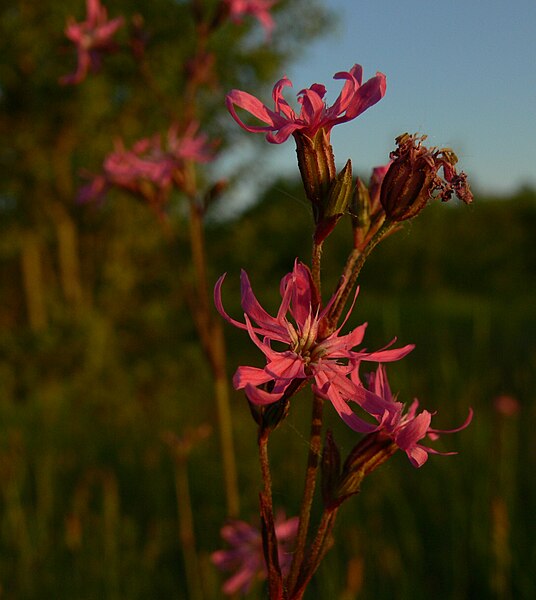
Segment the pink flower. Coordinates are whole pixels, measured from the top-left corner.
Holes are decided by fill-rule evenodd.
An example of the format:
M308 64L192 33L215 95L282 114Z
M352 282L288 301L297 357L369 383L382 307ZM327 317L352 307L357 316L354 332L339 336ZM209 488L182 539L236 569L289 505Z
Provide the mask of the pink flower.
M518 414L520 410L520 405L518 400L513 396L507 394L503 394L496 397L494 401L494 408L497 413L503 416L510 417L514 416Z
M240 23L244 15L250 15L256 18L264 28L269 38L274 26L274 22L269 10L277 3L277 0L225 0L231 20Z
M414 400L406 412L404 404L396 401L396 396L392 395L383 364L379 365L376 372L368 375L368 388L376 395L375 399L368 398L366 410L376 418L380 424L381 431L391 437L398 447L406 453L413 466L420 467L426 462L430 453L445 455L453 455L457 452L442 452L418 443L426 437L432 440L437 440L440 434L454 433L463 430L470 424L473 414L472 408L469 411L469 415L463 424L457 428L449 430L439 430L430 427L432 415L429 411L425 410L417 414L418 406L418 400ZM357 371L353 371L353 378L355 383Z
M276 83L273 89L274 110L270 109L259 100L247 92L233 90L227 94L226 103L229 111L237 123L248 132L265 132L267 141L271 143L281 143L287 140L290 135L305 135L311 138L322 128L329 133L334 125L352 120L379 101L385 95L386 83L385 75L379 72L362 86L362 67L356 64L347 72L339 72L333 78L345 80L342 91L333 105L329 108L324 101L326 90L325 86L316 83L298 93L298 102L302 105L298 116L283 97L282 88L293 85L288 78L284 77ZM263 126L245 124L237 114L235 106L242 108L267 125Z
M293 271L282 278L280 289L282 301L276 317L272 317L262 308L254 295L246 271L241 272L241 292L245 323L234 320L224 310L221 298L221 289L225 275L218 280L215 287L215 304L221 315L234 326L248 331L250 337L266 357L267 363L265 367L239 366L233 378L234 389L244 389L249 401L258 405L272 404L291 394L296 384L313 379L315 392L330 400L337 412L348 425L357 431L368 432L378 428L358 417L347 404L350 398L365 406L371 394L361 385L355 385L347 376L361 360L381 362L399 360L413 349L413 345L391 350L384 349L376 352L354 351L355 347L361 343L366 329L365 323L344 336L339 335L344 323L335 332L323 337L322 332L323 320L338 297L334 295L322 311L314 304L315 292L310 273L306 266L296 260ZM271 346L274 342L283 344L285 348L278 351Z
M77 46L78 63L75 73L60 78L60 84L77 84L84 80L89 70L96 71L100 68L102 55L115 49L115 45L112 39L118 29L122 26L124 21L123 16L108 21L106 8L102 6L98 0L86 0L87 20L79 23L70 18L64 34Z
M183 135L179 137L177 125L172 125L167 134L165 146L159 134L139 140L133 145L132 150L127 150L120 141L116 143L116 150L106 157L103 164L103 172L79 191L79 202L89 201L102 196L112 186L119 187L145 199L156 207L161 207L167 200L173 186L180 188L184 186L184 169L185 161L207 162L213 158L205 136L197 134L197 124L192 124Z
M213 563L221 570L236 572L223 584L223 592L229 596L238 592L247 593L256 579L262 580L266 578L267 574L263 551L261 533L258 529L243 521L236 520L229 523L222 528L221 532L222 538L232 547L227 550L220 550L213 553L211 558ZM292 560L291 549L297 534L299 520L296 516L287 520L284 513L279 513L275 520L275 531L278 542L279 563L284 577L288 574Z

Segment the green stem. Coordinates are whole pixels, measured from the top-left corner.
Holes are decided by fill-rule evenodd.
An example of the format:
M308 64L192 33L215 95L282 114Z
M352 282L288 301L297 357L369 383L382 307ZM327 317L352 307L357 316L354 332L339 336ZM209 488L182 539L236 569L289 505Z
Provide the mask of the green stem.
M336 328L343 310L352 291L356 283L358 277L368 257L381 240L393 230L399 224L387 220L371 239L365 248L361 251L354 249L349 256L343 272L343 285L344 287L332 309L329 316L329 321L331 332Z
M329 547L329 541L339 507L324 510L315 538L311 546L310 553L301 569L297 584L293 594L290 600L301 600L308 584L317 570Z
M313 401L309 450L307 467L302 502L300 512L298 533L296 543L296 548L291 568L288 579L288 590L292 591L295 587L302 564L304 558L312 506L316 484L316 479L318 468L320 454L323 410L323 399L315 395Z
M194 200L190 200L190 235L193 265L196 279L196 304L195 309L196 323L202 344L210 363L214 379L214 389L217 411L223 467L225 492L228 516L235 517L239 514L239 501L238 482L229 397L229 389L226 371L226 352L223 332L220 322L214 320L209 297L204 233L202 215Z
M179 531L185 567L186 582L189 596L192 600L202 600L203 595L200 583L200 575L198 559L196 548L190 490L187 469L187 461L186 457L175 456L175 477L178 515L179 517Z

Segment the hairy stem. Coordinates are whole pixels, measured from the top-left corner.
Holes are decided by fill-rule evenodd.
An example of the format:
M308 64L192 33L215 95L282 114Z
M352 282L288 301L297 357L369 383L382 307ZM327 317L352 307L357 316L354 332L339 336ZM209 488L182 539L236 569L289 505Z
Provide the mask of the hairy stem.
M314 575L326 553L330 546L330 538L331 534L339 507L325 509L322 516L314 541L312 542L309 554L304 562L300 571L299 577L294 591L291 600L301 600L308 584Z
M286 594L283 588L283 584L278 554L278 543L275 528L272 494L272 481L269 463L268 446L269 432L265 430L260 433L258 440L260 463L264 488L260 495L260 508L262 527L263 549L267 571L269 594L269 599L280 600L286 600Z
M323 246L323 242L318 243L314 242L312 250L312 277L315 288L319 299L321 298L321 261Z
M268 501L273 517L272 496L272 483L268 451L268 443L269 435L267 432L263 432L259 437L258 443L259 449L259 456L263 485L263 492L265 497Z

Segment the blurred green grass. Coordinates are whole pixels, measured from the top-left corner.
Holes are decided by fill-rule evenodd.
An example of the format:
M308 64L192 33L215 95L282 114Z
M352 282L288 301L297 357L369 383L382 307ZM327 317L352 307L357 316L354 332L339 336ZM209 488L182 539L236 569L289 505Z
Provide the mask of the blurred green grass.
M161 436L169 430L183 437L189 428L216 422L209 373L196 341L184 292L186 240L178 224L176 241L164 241L144 209L120 200L103 211L84 211L78 223L83 299L79 303L65 298L57 264L57 240L40 240L43 269L40 291L47 320L36 327L27 320L28 297L19 272L24 246L5 230L0 255L2 306L0 310L0 588L2 598L108 599L187 598L178 532L173 460ZM389 369L393 387L406 402L417 396L425 407L438 411L435 426L448 429L461 423L472 405L476 415L470 429L438 441L439 449L459 451L455 457L431 457L426 465L415 471L401 452L365 481L362 493L342 507L335 543L306 597L399 599L534 598L536 562L534 402L535 340L534 230L536 195L526 190L514 199L478 199L473 209L434 205L377 250L363 273L360 294L349 327L367 320L366 346L377 349L397 335L400 344L416 343L415 352ZM308 257L310 232L297 187L280 181L257 207L233 223L214 222L209 235L214 277L229 270L223 297L230 314L239 315L238 268L246 267L261 303L273 309L277 304L279 280L297 256ZM192 449L188 464L197 539L207 599L220 597L221 578L209 563L209 553L221 546L218 532L225 519L218 438L215 434ZM290 416L271 438L275 503L289 514L297 513L307 449L309 398L304 392L293 400ZM243 518L256 518L259 483L254 425L241 394L232 394ZM243 332L227 328L230 374L238 364L262 362ZM325 251L326 292L336 279L346 245L344 223ZM328 410L327 421L344 453L355 444L355 436ZM519 413L509 416L496 412L493 400L506 393L519 400ZM265 597L259 585L250 597Z

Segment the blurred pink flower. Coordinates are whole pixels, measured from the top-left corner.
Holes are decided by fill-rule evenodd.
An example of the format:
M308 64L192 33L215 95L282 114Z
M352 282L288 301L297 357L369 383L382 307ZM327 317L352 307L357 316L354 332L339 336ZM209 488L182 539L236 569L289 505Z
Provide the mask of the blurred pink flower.
M119 187L144 198L157 208L165 204L173 187L183 188L184 182L184 171L185 161L208 162L213 156L205 135L197 135L197 124L193 123L181 137L178 133L178 125L172 125L168 131L165 146L159 134L137 141L130 151L126 149L121 141L116 143L116 150L107 156L104 161L102 173L81 189L78 196L79 201L84 202L103 196L111 186Z
M278 401L295 390L290 385L314 379L314 391L329 400L343 420L356 431L368 432L378 428L355 415L347 403L351 397L365 408L370 394L362 385L356 385L348 378L348 374L360 360L386 362L400 359L414 349L412 344L393 350L384 349L376 352L356 351L352 349L361 343L366 329L365 323L344 336L339 335L352 309L340 327L326 337L321 336L323 320L338 297L334 295L326 307L320 311L314 303L315 292L308 267L296 260L294 270L281 279L280 292L283 299L276 317L272 317L262 308L254 295L246 271L241 272L241 292L245 323L234 320L224 310L221 298L221 288L225 275L218 280L215 287L215 302L217 309L224 318L236 327L247 330L252 340L267 358L267 365L263 368L239 366L233 378L234 389L244 389L249 401L258 405L267 405ZM287 348L276 351L272 346L273 341L283 343Z
M243 521L236 520L230 522L223 527L221 531L222 538L232 547L227 550L220 550L213 553L211 557L213 563L222 571L236 571L223 585L223 592L229 596L238 592L247 593L256 579L262 580L266 578L267 574L263 551L261 532L253 526ZM280 567L284 577L289 573L292 558L292 546L296 538L299 520L297 516L287 520L282 512L275 517L275 531L278 542L278 554Z
M269 38L274 26L274 22L269 10L277 3L277 0L223 0L228 7L230 19L239 23L244 15L250 15L256 18L264 28Z
M283 97L282 88L293 85L288 78L284 77L276 83L273 89L274 110L270 109L259 100L247 92L233 90L227 94L226 103L229 111L237 123L248 132L265 132L267 141L271 143L281 143L287 140L290 135L305 135L311 138L322 128L329 133L334 125L352 120L379 101L385 95L386 79L384 74L378 73L362 85L362 67L356 64L347 72L339 72L333 78L345 80L342 91L333 105L329 108L324 101L326 90L325 86L315 83L309 88L301 90L298 94L298 102L302 105L298 116ZM235 106L242 108L267 125L263 126L245 124L237 114Z
M375 394L376 398L368 399L366 410L376 418L380 424L381 431L391 437L398 447L406 453L413 466L420 467L426 462L430 453L445 455L453 455L457 452L441 452L418 443L427 436L431 440L437 440L440 434L454 433L465 429L471 422L473 415L472 409L469 410L469 415L463 424L455 429L447 430L439 430L430 427L432 415L429 411L425 410L417 414L419 402L415 399L406 412L404 404L397 402L391 391L383 365L379 365L376 372L368 375L368 388ZM354 371L352 376L355 383L357 371Z
M507 394L503 394L498 396L494 399L494 405L495 411L499 414L503 416L510 417L514 416L518 414L520 410L520 404L518 400L513 396Z
M125 21L122 16L108 21L107 11L98 0L86 0L87 20L79 23L70 18L65 29L65 35L77 46L78 64L75 72L60 79L61 84L77 84L84 80L89 70L96 71L100 68L103 54L113 51L116 47L112 38Z

